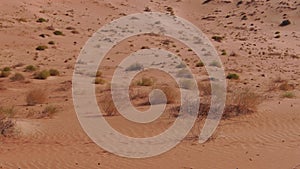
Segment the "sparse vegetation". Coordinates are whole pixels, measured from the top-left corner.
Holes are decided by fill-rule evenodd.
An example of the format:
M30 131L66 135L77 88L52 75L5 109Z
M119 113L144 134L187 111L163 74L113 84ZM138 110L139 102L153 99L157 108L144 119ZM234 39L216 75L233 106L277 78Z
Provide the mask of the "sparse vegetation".
M37 67L36 67L32 65L29 65L25 67L25 72L33 72L37 70Z
M60 72L56 69L50 69L49 72L50 76L59 76L60 74Z
M193 78L193 76L190 71L186 69L181 69L183 70L179 70L176 75L177 77L184 78Z
M64 35L63 32L57 30L52 33L55 35L59 35L60 36Z
M282 97L285 98L294 98L295 96L296 95L292 92L287 92L283 93Z
M48 22L48 20L43 18L39 18L35 21L39 23Z
M0 78L3 77L8 77L10 75L10 71L3 71L3 69L0 73Z
M196 88L196 86L194 82L192 81L194 80L187 79L183 79L185 80L181 80L180 83L180 88L191 90Z
M45 70L37 72L34 74L34 78L37 79L43 80L47 79L50 75L50 72L48 70Z
M135 63L131 65L124 70L129 71L135 71L142 70L144 68L142 64L138 63Z
M48 47L44 45L42 45L35 48L37 49L35 50L40 51L44 51L44 50L48 49Z
M103 79L99 77L97 77L94 82L96 84L102 84L100 85L105 84L106 81Z
M212 66L220 68L221 66L221 65L218 61L214 61L210 63L209 66Z
M199 67L203 67L204 65L204 63L200 61L201 62L196 63L196 65L194 66Z
M198 89L201 95L207 96L211 95L211 87L210 83L202 82L198 82L197 85L198 85Z
M239 75L238 75L234 73L229 73L226 78L228 79L232 79L237 80L239 79Z
M43 104L46 100L47 96L45 90L39 89L34 89L30 91L29 91L27 95L26 96L26 102L28 106L33 106L37 104Z
M58 112L58 108L57 107L52 105L49 105L45 107L43 111L37 114L36 118L40 119L43 118L51 118Z
M154 83L153 79L144 77L138 81L137 84L139 86L152 86Z
M15 73L14 76L13 75L10 79L13 81L21 81L25 80L25 77L20 73Z
M218 36L213 36L212 39L218 42L222 42L223 38L224 37Z
M55 45L55 42L53 41L49 41L48 44L51 45Z
M177 68L186 68L186 65L185 64L181 62L180 64L175 67Z

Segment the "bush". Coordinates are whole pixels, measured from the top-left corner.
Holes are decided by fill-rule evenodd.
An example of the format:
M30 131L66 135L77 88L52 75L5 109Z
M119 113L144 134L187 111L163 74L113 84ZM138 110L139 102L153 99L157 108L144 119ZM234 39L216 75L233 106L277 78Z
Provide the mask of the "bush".
M292 90L295 88L291 85L287 83L289 82L286 81L284 82L283 83L279 85L279 89L285 91Z
M16 73L13 77L9 78L13 81L21 81L25 80L25 77L20 73Z
M53 41L49 41L48 44L51 45L55 45L55 42Z
M97 71L96 73L96 77L102 77L102 72L101 71Z
M11 71L11 68L9 67L4 67L2 70L2 71L9 72Z
M223 37L219 36L213 36L212 39L218 42L221 42L223 39Z
M10 71L1 71L0 76L1 77L8 77L10 75Z
M45 102L46 100L46 92L44 90L40 89L34 89L30 91L29 91L27 95L26 96L26 102L28 106L33 106L37 104L41 104Z
M141 86L152 86L154 84L153 79L149 78L146 78L144 77L136 83L138 84L136 85Z
M199 61L196 65L196 67L203 67L204 65L204 63L200 61L200 63Z
M144 68L142 64L138 63L135 63L131 65L124 70L129 71L135 71L142 70Z
M218 61L215 61L211 62L209 66L212 66L220 68L221 66L221 65Z
M32 72L37 70L37 67L36 67L32 65L29 65L25 67L25 72Z
M45 70L35 73L35 79L39 79L43 80L47 79L50 75L50 72L48 70Z
M56 106L48 105L50 106L46 106L43 111L38 114L36 118L52 118L54 115L55 114L58 112L58 108Z
M54 31L53 34L56 35L62 35L60 36L64 35L63 32L56 30L58 31Z
M193 78L193 76L190 71L187 70L187 69L183 69L179 71L178 71L176 75L177 77L182 78Z
M49 21L43 18L40 18L35 21L39 23L47 22Z
M58 76L60 73L58 70L54 69L50 69L49 72L50 76Z
M296 95L292 92L286 92L281 96L284 98L294 98L295 96Z
M261 100L260 101L260 96L255 93L252 92L248 89L242 89L244 90L240 90L234 91L230 99L228 100L231 102L231 106L228 106L233 108L235 109L231 111L235 111L236 115L243 114L247 113L256 109Z
M233 74L232 73L228 74L226 78L228 79L232 79L237 80L239 79L239 76L237 74Z
M13 134L15 130L15 123L13 121L6 117L2 114L0 112L0 136L5 136L5 137L9 136Z
M97 84L102 84L100 85L105 84L105 80L101 78L99 78L99 77L95 79L94 83Z
M171 104L176 102L179 97L180 100L180 97L176 91L172 88L168 86L156 86L153 88L162 90L165 95L166 95L167 103L167 104Z
M43 45L36 47L37 52L38 51L42 51L48 49L48 47Z

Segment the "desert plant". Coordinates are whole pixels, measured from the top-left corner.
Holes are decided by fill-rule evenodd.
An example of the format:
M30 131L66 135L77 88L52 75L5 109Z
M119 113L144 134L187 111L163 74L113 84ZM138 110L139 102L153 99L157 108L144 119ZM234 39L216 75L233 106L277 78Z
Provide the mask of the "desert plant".
M287 92L283 93L282 97L285 98L294 98L295 96L296 95L292 92Z
M231 111L235 111L236 115L243 114L247 113L251 111L254 111L261 100L259 95L255 93L250 91L250 89L244 89L242 90L237 90L233 92L229 100L231 106L228 106L235 108Z
M239 79L239 75L238 75L234 73L229 73L226 78L228 79L232 79L237 80Z
M37 70L37 67L36 67L32 65L29 65L25 67L25 72L33 72Z
M286 82L285 80L283 83L279 85L279 89L285 91L286 91L294 89L292 85L288 84L287 80Z
M185 69L182 69L178 71L176 75L177 77L182 78L193 78L193 76L189 70Z
M35 21L39 23L48 22L48 20L43 18L39 18Z
M209 66L212 66L220 68L221 66L221 65L218 61L214 61L210 63Z
M25 77L20 73L15 73L14 76L13 75L10 79L13 81L21 81L25 80Z
M55 42L53 41L49 41L48 44L51 45L55 45Z
M203 67L204 65L204 63L200 61L201 62L196 63L196 65L194 66L199 67Z
M198 85L198 89L200 93L201 94L205 96L211 95L211 87L210 83L200 82L198 82L197 85Z
M47 70L42 70L44 71L37 72L34 74L34 78L36 79L40 79L44 80L48 78L50 76L50 72Z
M45 102L47 97L47 95L45 91L46 90L40 89L34 89L32 90L31 90L27 93L26 98L26 102L28 106L33 106L37 104L41 104Z
M96 77L102 77L102 72L101 71L97 71L96 73Z
M49 72L50 76L57 76L61 73L56 69L50 69Z
M6 137L12 135L13 135L13 134L15 130L15 123L10 119L1 114L0 115L0 136L4 136Z
M162 90L162 91L165 95L167 100L167 104L170 104L175 103L179 100L176 99L180 99L180 97L178 93L174 88L167 86L161 86L155 85L157 86L153 86L153 89L158 89Z
M7 72L11 71L11 68L9 67L5 67L1 70Z
M41 118L52 118L54 115L55 114L58 112L58 108L57 107L52 105L49 105L45 107L43 111L37 114L36 118L40 119Z
M138 63L135 63L131 65L124 70L129 71L135 71L142 70L144 68L142 64Z
M42 51L48 49L48 47L44 45L41 45L37 47L36 48L37 51Z
M96 84L105 84L105 80L101 78L97 77L94 82Z
M154 83L153 79L144 77L138 81L137 84L139 86L152 86Z
M63 32L57 30L52 33L55 35L62 35L60 36L64 35Z
M0 77L8 77L10 75L10 71L3 71L3 69L0 73Z
M193 80L188 79L187 79L180 80L180 81L179 85L180 83L180 88L186 89L190 90L195 89L196 86Z
M223 37L219 36L213 36L212 39L218 42L221 42L223 39Z

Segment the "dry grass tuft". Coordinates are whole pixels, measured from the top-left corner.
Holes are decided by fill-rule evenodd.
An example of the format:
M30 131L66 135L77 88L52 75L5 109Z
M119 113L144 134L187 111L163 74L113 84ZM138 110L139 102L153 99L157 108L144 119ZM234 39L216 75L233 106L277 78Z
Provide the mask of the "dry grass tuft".
M1 107L0 108L0 136L4 136L5 137L13 135L15 132L15 124L10 118L14 116L15 113L13 108L8 108L8 109Z
M34 89L30 91L29 91L26 97L26 102L28 106L33 106L37 104L41 104L45 102L47 97L47 95L45 91L46 90L40 89Z

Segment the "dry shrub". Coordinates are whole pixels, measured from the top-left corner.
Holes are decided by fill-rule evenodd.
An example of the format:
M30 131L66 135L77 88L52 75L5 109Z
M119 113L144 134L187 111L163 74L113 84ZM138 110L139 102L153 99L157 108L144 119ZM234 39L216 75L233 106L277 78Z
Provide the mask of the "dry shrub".
M20 73L15 73L13 77L12 75L11 79L10 77L11 81L24 81L25 79L25 77Z
M13 134L15 131L15 123L10 119L14 114L13 108L6 109L1 107L0 108L0 136L9 136L13 135Z
M291 85L287 83L289 82L286 81L284 82L283 83L279 85L279 89L285 91L293 90L295 88Z
M104 114L102 115L107 116L112 116L117 115L117 110L114 104L110 90L109 90L107 91L106 91L101 94L102 96L99 101L99 107L103 110Z
M43 118L52 118L54 115L55 114L58 112L58 108L56 106L50 105L48 106L46 106L43 111L38 113L36 116L36 118L40 119Z
M180 95L179 90L177 91L176 92L176 88L174 88L167 86L155 86L154 89L158 89L162 90L165 95L167 100L167 104L170 104L175 103L180 100Z
M30 91L29 91L26 97L26 102L28 106L33 106L37 104L41 104L45 102L47 97L47 95L45 91L46 90L40 89L34 89Z
M154 82L152 78L148 78L144 77L143 78L138 81L137 80L137 85L140 86L151 86L155 83Z
M200 95L209 96L211 95L211 87L210 83L204 82L198 82L198 89L200 93Z

